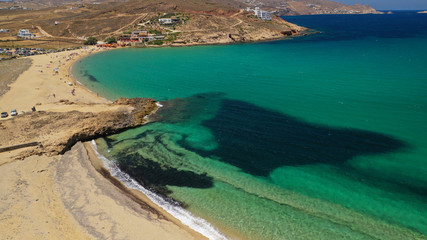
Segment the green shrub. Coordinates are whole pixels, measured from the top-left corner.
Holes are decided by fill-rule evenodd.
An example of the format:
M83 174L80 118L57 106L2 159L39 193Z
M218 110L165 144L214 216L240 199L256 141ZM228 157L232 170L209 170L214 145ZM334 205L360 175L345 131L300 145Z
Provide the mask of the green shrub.
M148 43L151 45L163 45L163 40L155 40Z
M160 18L169 18L176 15L175 13L170 13L168 14L164 15Z
M170 33L167 37L167 41L172 42L176 40L179 34L180 33L176 32L174 33Z
M159 35L163 33L157 30L152 29L147 31L150 32L148 33Z
M116 38L112 36L113 37L108 37L108 38L103 41L109 44L116 43L117 43L117 39Z
M84 45L96 45L98 40L97 39L93 37L89 37L84 43Z

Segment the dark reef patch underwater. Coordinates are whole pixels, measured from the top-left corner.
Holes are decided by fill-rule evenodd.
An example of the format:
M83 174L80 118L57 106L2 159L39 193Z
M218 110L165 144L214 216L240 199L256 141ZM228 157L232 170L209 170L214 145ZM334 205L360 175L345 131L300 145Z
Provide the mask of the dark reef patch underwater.
M123 134L125 137L106 137L104 142L111 150L110 157L116 160L121 169L129 174L144 186L167 198L173 197L173 187L203 189L214 188L217 176L196 164L192 161L208 160L208 164L217 161L232 165L256 178L260 177L268 179L272 172L283 167L316 166L331 167L347 178L357 182L361 181L367 186L386 192L394 192L416 194L421 201L426 195L426 188L418 187L391 179L385 180L381 177L364 173L351 166L348 162L356 157L405 151L410 148L406 143L392 137L370 131L338 128L309 123L297 118L242 101L227 99L223 93L196 94L187 98L178 98L162 103L163 107L152 117L155 122ZM197 125L202 126L212 135L210 141L194 141L194 131L187 132L181 128L193 127ZM230 179L220 179L228 184L235 185ZM284 204L277 200L266 198L276 204ZM247 192L265 198L257 192ZM183 206L189 207L189 202L183 201ZM235 186L242 191L248 191L243 188ZM324 199L334 202L334 199ZM274 183L274 179L267 182Z
M215 116L210 119L202 121L201 125L209 129L218 144L214 149L209 150L193 148L192 141L187 141L189 135L184 133L176 144L203 157L218 160L236 166L245 172L255 176L268 177L273 170L284 166L294 166L320 164L329 164L338 167L343 172L357 180L368 179L378 187L382 180L362 173L358 174L357 170L346 164L350 160L358 156L386 153L402 150L408 146L400 140L374 132L352 129L334 128L305 122L301 120L275 111L262 108L246 102L223 98L224 94L219 93L200 94L186 98L179 98L161 103L166 105L151 118L157 122L170 124L198 122L204 115ZM134 141L126 150L118 153L114 156L121 169L128 173L142 184L165 196L171 193L167 186L174 186L198 188L208 188L213 187L213 178L205 174L179 170L161 163L158 159L145 158L136 152L148 143L144 140L153 138L150 143L160 144L164 150L162 154L184 158L185 154L170 148L162 140L162 135L157 135L155 131L149 129L125 140L115 141L108 137L104 138L109 148L113 148L124 141ZM409 191L426 196L427 188L419 188L390 180L401 191ZM205 108L213 103L219 104L214 108Z
M89 81L94 82L99 82L93 75L89 74L87 70L85 71L81 71L82 75L82 76L86 77Z
M341 129L307 123L302 120L281 113L256 106L246 102L229 99L222 99L220 108L214 118L205 121L201 124L211 130L219 146L211 151L199 151L186 142L186 135L178 144L203 156L215 156L224 161L240 168L247 173L258 176L268 176L274 169L284 166L295 166L309 164L317 164L321 163L337 165L344 165L346 161L358 156L391 152L401 149L404 145L401 141L373 132L351 129Z

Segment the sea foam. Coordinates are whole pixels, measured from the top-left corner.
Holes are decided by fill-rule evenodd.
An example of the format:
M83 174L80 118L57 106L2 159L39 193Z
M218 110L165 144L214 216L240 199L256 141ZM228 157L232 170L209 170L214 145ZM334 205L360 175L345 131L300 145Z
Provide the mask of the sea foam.
M108 159L104 156L98 152L97 147L95 140L92 140L91 145L96 154L99 159L101 159L105 167L110 171L111 175L118 179L123 183L129 188L138 190L144 194L152 201L184 224L208 238L213 240L217 240L228 239L221 232L204 219L195 216L188 211L181 207L173 204L165 200L160 196L147 189L140 185L137 181L132 178L126 173L120 170L120 168L112 161Z

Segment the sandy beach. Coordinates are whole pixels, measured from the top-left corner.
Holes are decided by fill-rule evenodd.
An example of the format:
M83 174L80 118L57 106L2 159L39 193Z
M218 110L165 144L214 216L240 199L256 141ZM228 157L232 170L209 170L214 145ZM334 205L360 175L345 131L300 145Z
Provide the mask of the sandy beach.
M35 56L24 58L32 60L31 67L20 75L16 81L9 85L10 89L0 97L0 111L9 111L16 108L19 114L23 111L30 111L33 106L38 110L42 110L46 111L58 109L57 104L60 100L67 100L78 103L107 103L108 101L88 91L82 86L73 80L69 74L69 69L76 60L87 55L104 50L105 49L91 47L89 48ZM71 108L60 107L64 112ZM93 107L90 111L96 111Z
M109 174L88 144L79 142L62 155L37 153L37 146L10 151L0 152L0 190L1 194L0 209L0 226L2 239L205 239L202 235L185 226L178 220L153 203L141 193L126 188ZM91 92L75 82L70 76L69 69L73 62L83 57L103 50L96 48L90 48L29 57L32 61L31 66L17 77L16 81L6 84L11 88L0 97L0 111L6 111L10 113L11 109L17 109L20 118L24 120L23 112L31 112L31 108L35 106L39 114L25 116L38 116L42 114L69 112L73 115L95 113L106 111L130 112L132 107L124 105L115 105ZM10 116L0 120L0 136L5 136L7 128L19 121ZM33 140L42 142L55 141L61 134L52 129L40 138ZM0 147L21 142L12 140L0 141Z

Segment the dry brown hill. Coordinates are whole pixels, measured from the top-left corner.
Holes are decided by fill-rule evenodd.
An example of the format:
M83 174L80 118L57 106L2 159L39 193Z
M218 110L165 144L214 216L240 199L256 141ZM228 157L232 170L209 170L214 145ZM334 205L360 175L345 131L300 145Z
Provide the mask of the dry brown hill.
M334 1L324 0L238 0L247 3L252 6L258 6L264 9L267 9L280 12L278 14L289 15L301 15L324 14L360 14L379 13L373 8L368 5L354 4L356 5L348 5L340 3Z
M255 17L252 12L246 12L242 10L246 5L236 1L216 0L131 0L126 2L110 2L62 5L35 10L1 10L0 21L0 28L11 29L11 35L16 34L19 28L30 29L43 39L62 39L80 41L85 37L94 36L101 40L111 36L119 36L125 32L136 30L149 30L169 36L165 44L181 45L186 44L213 44L277 39L286 36L296 34L303 29L289 23L275 16L272 21L264 21ZM178 14L183 19L180 23L173 26L163 26L158 23L158 19L169 14Z

